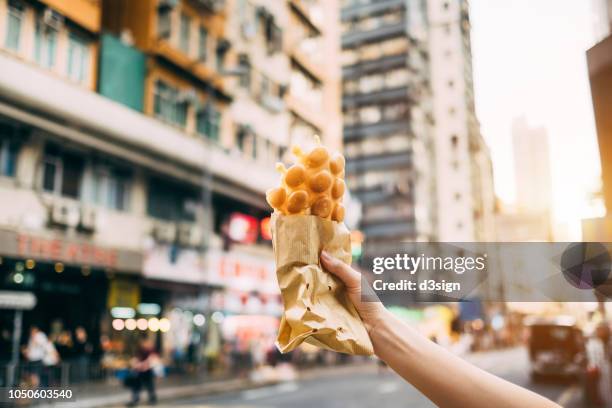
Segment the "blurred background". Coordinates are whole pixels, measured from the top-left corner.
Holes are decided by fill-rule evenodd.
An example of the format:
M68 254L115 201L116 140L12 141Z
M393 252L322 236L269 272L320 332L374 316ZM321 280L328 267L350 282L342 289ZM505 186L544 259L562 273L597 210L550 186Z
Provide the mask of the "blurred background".
M164 404L187 406L229 406L364 407L432 406L424 397L372 359L348 357L307 346L281 356L273 345L282 307L275 276L265 190L278 184L275 162L290 162L289 146L311 144L314 135L347 157L346 178L350 191L345 198L355 266L366 269L370 258L397 252L401 242L449 242L612 241L612 181L612 0L231 0L0 0L0 386L59 386L72 388L81 406L111 406L129 401L129 391L121 387L145 337L162 359L156 371L157 395ZM395 313L434 340L481 367L569 407L612 405L612 378L609 365L610 312L605 299L579 303L540 303L484 302L477 299L464 303L389 305ZM44 349L51 358L36 357L36 344Z

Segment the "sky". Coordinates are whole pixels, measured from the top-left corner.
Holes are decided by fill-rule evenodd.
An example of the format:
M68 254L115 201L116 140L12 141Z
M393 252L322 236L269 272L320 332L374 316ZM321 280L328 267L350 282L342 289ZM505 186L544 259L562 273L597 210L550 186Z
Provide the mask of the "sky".
M591 1L583 0L471 0L472 43L476 108L481 125L481 131L491 150L494 172L496 193L503 202L512 203L515 195L511 127L514 118L524 115L532 126L544 126L548 132L550 151L553 196L553 211L556 222L578 225L580 219L597 213L588 195L600 187L600 166L585 52L595 41L594 19Z

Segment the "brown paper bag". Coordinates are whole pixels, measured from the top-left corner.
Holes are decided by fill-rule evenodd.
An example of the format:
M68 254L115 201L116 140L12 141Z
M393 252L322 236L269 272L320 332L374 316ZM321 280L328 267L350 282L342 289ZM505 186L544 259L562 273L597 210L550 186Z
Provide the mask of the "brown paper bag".
M349 231L344 224L309 215L287 215L273 214L271 227L273 239L277 277L283 299L284 311L280 324L277 342L278 349L285 354L299 346L303 341L326 349L350 354L365 355L373 355L373 348L367 332L354 306L349 299L344 284L331 274L322 269L319 259L321 251L325 250L333 256L348 264L351 262L350 241Z

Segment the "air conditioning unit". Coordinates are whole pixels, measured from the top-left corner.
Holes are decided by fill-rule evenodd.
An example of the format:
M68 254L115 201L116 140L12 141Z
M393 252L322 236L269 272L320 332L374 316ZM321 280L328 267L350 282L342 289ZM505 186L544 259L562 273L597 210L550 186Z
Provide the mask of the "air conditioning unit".
M181 103L187 103L192 105L196 105L200 102L199 101L196 91L192 88L188 89L180 92L179 93L177 97L177 101Z
M97 212L95 208L89 207L82 207L80 217L80 227L84 230L91 232L95 231L96 227L97 217Z
M57 12L47 7L44 11L42 18L42 22L47 29L52 29L58 31L61 29L64 23L64 17Z
M51 222L54 224L63 226L68 227L77 227L79 223L80 217L80 205L76 202L65 200L58 200L53 202L51 210Z
M171 243L175 241L177 233L175 224L170 222L160 221L156 221L153 227L153 236L157 241L165 243Z
M161 9L171 9L175 7L179 4L180 0L159 0L158 4L158 8Z
M178 236L178 240L181 245L191 247L199 247L202 243L203 240L202 227L199 225L191 223L179 224Z

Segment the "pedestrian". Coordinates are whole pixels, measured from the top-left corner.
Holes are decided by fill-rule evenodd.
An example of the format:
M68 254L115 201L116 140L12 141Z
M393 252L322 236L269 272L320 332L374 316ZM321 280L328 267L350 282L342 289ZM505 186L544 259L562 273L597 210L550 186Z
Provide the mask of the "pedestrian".
M321 262L325 269L341 280L346 287L349 298L357 310L369 334L376 355L387 363L389 367L418 389L436 405L442 407L459 407L484 408L496 406L510 408L532 408L560 407L557 404L535 393L497 377L467 362L426 338L411 327L398 319L379 302L361 302L361 274L349 266L323 251L321 255Z
M159 356L156 352L152 341L146 337L142 337L139 341L138 347L134 357L130 361L132 373L129 379L126 383L132 390L132 398L128 406L131 407L138 405L140 398L140 392L143 387L148 391L148 401L150 405L156 404L157 398L155 388L155 379L154 368L160 364Z
M56 337L53 342L61 360L66 361L71 359L73 355L73 342L71 333L67 330L62 330Z
M87 332L82 326L78 326L75 330L75 339L73 349L73 355L75 378L75 382L81 382L87 380L90 360L90 357L93 351L93 346L88 340Z
M49 387L48 367L54 366L58 364L60 360L59 355L53 344L44 333L36 326L31 326L29 340L24 352L25 357L29 364L30 381L33 388L44 387Z

